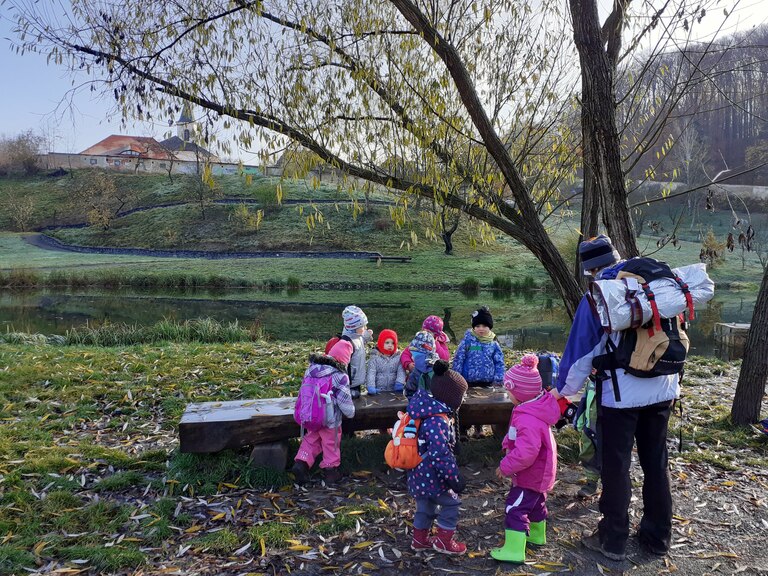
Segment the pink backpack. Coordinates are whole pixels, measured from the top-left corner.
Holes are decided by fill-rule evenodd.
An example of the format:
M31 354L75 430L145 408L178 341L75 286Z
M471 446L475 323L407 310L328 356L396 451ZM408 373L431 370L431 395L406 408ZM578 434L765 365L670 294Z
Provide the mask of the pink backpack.
M320 377L305 376L302 382L296 402L294 412L294 419L302 428L311 431L317 431L326 426L326 422L325 399L320 395L330 393L332 389L332 377L329 375Z

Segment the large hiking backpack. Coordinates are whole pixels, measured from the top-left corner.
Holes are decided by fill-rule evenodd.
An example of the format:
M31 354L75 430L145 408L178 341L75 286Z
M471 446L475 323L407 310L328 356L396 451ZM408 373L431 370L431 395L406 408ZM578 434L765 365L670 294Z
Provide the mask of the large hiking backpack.
M555 353L542 350L536 353L536 355L539 361L537 367L537 368L542 380L542 386L547 390L551 390L555 383L556 383L559 371L559 365L560 357Z
M390 467L400 470L409 470L417 467L422 461L418 448L418 431L422 420L417 419L413 419L410 415L404 412L398 412L398 420L393 427L392 432L392 438L387 445L385 449L385 461ZM448 421L448 416L444 414L440 414L441 417Z
M636 280L648 301L652 311L651 319L643 324L641 307L632 290L627 291L626 298L631 307L638 310L637 314L633 313L633 321L630 327L620 331L617 345L609 336L606 342L606 353L594 358L593 365L600 374L610 373L614 383L614 393L617 401L621 400L615 376L617 369L622 369L626 372L640 378L651 378L663 375L682 374L689 347L689 340L686 333L687 325L680 314L671 318L662 318L659 313L654 294L649 285L652 281L664 278L674 280L686 296L689 318L694 318L693 301L687 286L671 269L666 263L650 258L634 258L626 262L619 272L616 279L621 280L629 278Z
M296 402L294 412L294 419L302 428L311 431L318 431L329 423L326 416L326 402L322 395L331 393L332 387L332 375L317 377L305 376L302 382Z

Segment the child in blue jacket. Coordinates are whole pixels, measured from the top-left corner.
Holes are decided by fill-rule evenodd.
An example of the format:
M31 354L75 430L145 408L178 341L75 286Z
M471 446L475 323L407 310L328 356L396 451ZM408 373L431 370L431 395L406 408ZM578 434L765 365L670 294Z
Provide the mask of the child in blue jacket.
M453 361L453 369L460 373L466 380L469 387L502 386L505 372L504 355L493 331L493 318L488 308L482 307L471 314L472 329L466 331L464 337L457 347Z
M461 375L449 368L447 362L437 361L434 368L435 373L431 383L431 393L423 389L418 389L408 403L407 413L412 417L421 421L418 431L418 449L422 460L416 468L408 471L408 487L410 495L415 498L416 506L413 524L414 528L411 546L413 550L433 549L441 554L460 555L466 553L466 545L454 540L461 501L459 495L464 489L466 484L459 472L453 451L456 439L453 424L449 417L459 409L466 393L467 383ZM434 538L430 533L432 525L436 520L437 528Z

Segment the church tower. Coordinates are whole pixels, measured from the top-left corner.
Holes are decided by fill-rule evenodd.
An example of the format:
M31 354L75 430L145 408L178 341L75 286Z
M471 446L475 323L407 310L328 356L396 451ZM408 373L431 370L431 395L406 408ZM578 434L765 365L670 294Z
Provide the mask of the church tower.
M177 129L177 136L184 142L191 142L193 134L196 132L197 128L191 113L191 109L189 103L185 103L180 116L176 123Z

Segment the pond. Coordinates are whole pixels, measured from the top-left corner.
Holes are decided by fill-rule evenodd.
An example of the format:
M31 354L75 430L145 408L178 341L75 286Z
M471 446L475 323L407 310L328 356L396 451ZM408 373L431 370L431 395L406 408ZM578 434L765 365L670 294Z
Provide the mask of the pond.
M467 296L455 291L274 291L268 292L247 290L167 292L126 290L112 291L7 291L0 292L0 330L61 335L73 327L109 323L152 324L164 318L182 320L209 317L221 322L237 321L247 326L256 323L274 340L326 339L340 329L340 314L345 305L356 304L364 309L374 332L389 328L396 330L402 345L410 339L428 314L438 314L446 320L446 331L455 343L468 327L471 312L482 304L489 306L494 316L494 331L507 346L516 349L546 349L562 351L570 324L556 297L537 291L500 295L487 292ZM713 301L697 310L690 332L693 354L714 356L719 351L712 331L717 322L750 322L756 296L752 293L719 291Z

